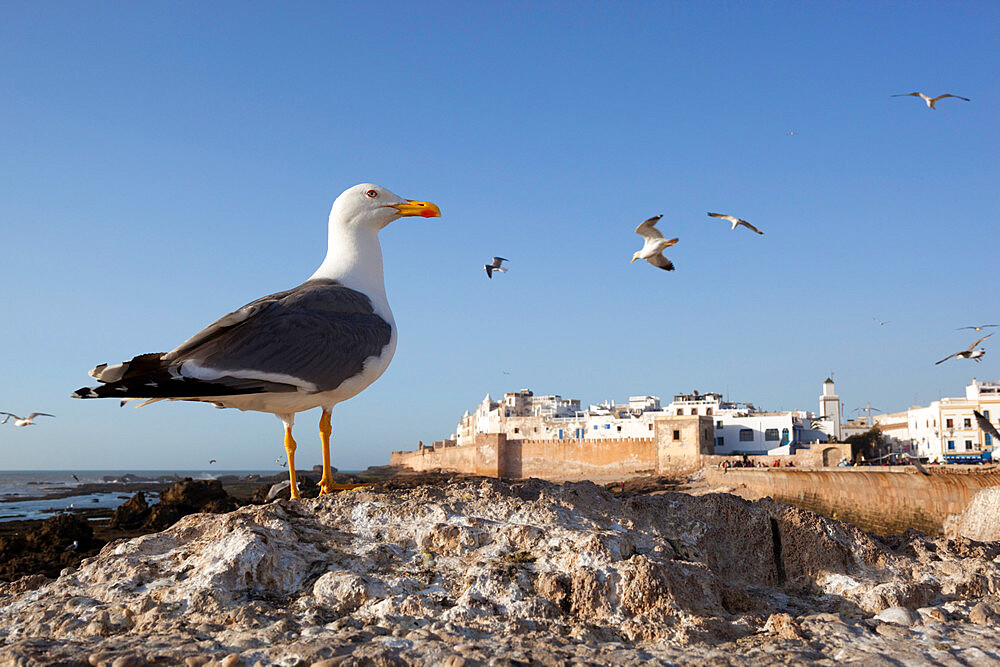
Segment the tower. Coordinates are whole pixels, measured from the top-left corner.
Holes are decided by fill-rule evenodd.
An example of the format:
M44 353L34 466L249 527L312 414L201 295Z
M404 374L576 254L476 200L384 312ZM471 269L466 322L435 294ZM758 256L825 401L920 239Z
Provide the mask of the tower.
M823 424L823 430L837 441L841 441L841 430L840 399L835 393L835 388L834 381L828 377L824 382L822 386L822 394L819 398L819 412L821 417L828 417L829 421Z

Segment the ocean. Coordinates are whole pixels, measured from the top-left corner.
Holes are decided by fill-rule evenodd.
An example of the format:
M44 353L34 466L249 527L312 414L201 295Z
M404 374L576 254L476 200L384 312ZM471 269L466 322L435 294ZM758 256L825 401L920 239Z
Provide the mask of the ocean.
M114 508L129 499L133 494L119 491L109 492L70 494L65 497L30 500L26 498L67 492L86 484L99 484L118 480L136 483L146 479L153 483L188 477L195 479L213 479L226 475L245 476L251 474L269 476L282 472L277 470L261 471L233 470L207 470L148 471L136 470L126 471L99 470L95 471L0 471L0 522L31 519L44 519L62 511L84 508ZM156 502L158 496L154 493L147 493L147 502Z

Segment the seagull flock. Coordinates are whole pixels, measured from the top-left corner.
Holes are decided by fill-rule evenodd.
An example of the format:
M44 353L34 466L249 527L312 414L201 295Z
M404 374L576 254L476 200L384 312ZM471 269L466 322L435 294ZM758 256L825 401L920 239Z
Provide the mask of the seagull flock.
M299 498L294 459L297 444L291 435L296 413L321 407L319 426L323 471L319 486L323 494L350 487L333 483L330 462L331 415L334 406L357 395L385 373L397 346L397 329L385 292L379 231L402 217L441 217L440 209L430 202L405 199L379 185L364 183L345 190L333 203L328 222L328 249L324 261L303 284L257 299L215 321L169 351L142 354L115 365L100 364L89 372L99 384L78 389L72 396L79 399L111 398L125 403L138 400L137 407L164 400L204 402L217 407L275 414L283 426L286 460L275 462L288 467L291 498ZM656 227L661 214L642 222L634 231L643 238L643 247L632 255L632 262L642 258L656 268L673 272L674 264L662 253L679 242L677 238L667 239ZM956 357L980 360L986 350L975 346L993 335L989 334L937 363ZM733 231L740 226L763 237L764 232L742 218L711 212L706 215L728 221ZM507 271L506 258L496 256L482 267L488 278ZM35 411L23 418L12 413L0 412L16 426L34 425L34 418L52 415ZM919 92L898 95L922 98L931 110L944 98L970 99L948 93L932 98ZM981 329L998 325L979 325L962 329Z

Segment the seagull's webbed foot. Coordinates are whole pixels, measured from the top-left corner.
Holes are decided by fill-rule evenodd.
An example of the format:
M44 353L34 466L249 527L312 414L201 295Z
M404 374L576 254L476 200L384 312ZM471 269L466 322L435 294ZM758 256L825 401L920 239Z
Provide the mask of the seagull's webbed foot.
M288 461L290 484L290 497L293 499L301 498L296 481L296 475L294 461L294 454L297 447L296 443L292 437L290 425L285 425L284 445L286 452Z

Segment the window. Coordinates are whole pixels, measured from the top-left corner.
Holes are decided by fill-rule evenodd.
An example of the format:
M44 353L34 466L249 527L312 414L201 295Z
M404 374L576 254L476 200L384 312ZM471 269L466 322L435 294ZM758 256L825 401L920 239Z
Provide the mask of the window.
M516 426L513 430L513 431L515 434L519 433L519 428L517 427Z
M607 430L609 430L611 426L610 424L605 424L604 427Z
M723 436L718 436L715 440L717 449L718 448L723 448L725 445L725 440Z
M754 432L750 429L740 429L739 434L739 442L750 442L754 441Z
M782 445L790 443L789 442L789 431L786 427L782 429L781 443Z
M621 426L617 426L617 432L621 433L622 428Z
M988 420L990 419L990 415L989 410L983 410L982 415Z
M678 416L682 416L684 415L684 411L682 408L678 408L677 410L677 414Z
M648 426L648 430L652 431L654 428L653 424L649 424Z
M954 440L950 440L947 442L947 446L948 450L955 450L955 444Z
M717 422L716 420L716 428L719 429L723 428L723 422L722 420L718 420Z
M992 446L992 438L991 434L987 433L985 433L985 446L988 448Z
M703 430L703 438L708 441L711 437L710 433L708 429Z
M972 440L965 440L965 449L970 451L973 447L972 446Z
M963 426L966 428L970 428L971 426L971 418L964 418L963 422Z
M707 407L709 408L706 408L706 415L711 415L713 414L713 410L711 407Z
M673 430L672 434L673 436L673 440L676 441L680 440L680 431L678 430Z
M698 413L698 409L696 408L692 408L691 411L691 415L697 415Z
M594 425L593 428L593 430L598 430L599 426L598 425Z
M946 422L946 427L949 428L953 428L953 419L949 418L945 420Z
M778 429L765 429L765 441L778 441L779 438L778 433Z

